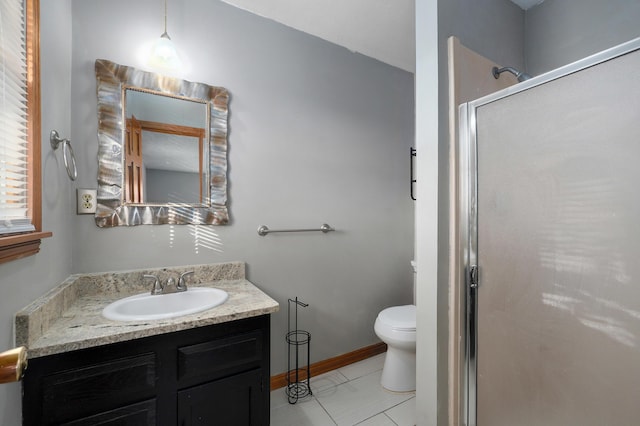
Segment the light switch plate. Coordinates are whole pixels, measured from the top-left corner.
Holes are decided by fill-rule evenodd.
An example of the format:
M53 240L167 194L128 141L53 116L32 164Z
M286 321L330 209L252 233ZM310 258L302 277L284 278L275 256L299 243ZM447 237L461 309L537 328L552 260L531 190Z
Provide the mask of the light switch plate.
M96 212L96 205L97 189L85 189L77 188L77 214L92 214Z

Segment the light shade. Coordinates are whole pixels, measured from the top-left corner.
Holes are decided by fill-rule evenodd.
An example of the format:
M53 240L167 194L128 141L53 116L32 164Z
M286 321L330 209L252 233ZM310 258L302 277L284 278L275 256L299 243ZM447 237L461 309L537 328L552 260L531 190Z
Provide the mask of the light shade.
M181 61L178 55L174 44L166 31L165 31L154 44L149 59L149 65L156 68L175 69L179 69L182 65Z

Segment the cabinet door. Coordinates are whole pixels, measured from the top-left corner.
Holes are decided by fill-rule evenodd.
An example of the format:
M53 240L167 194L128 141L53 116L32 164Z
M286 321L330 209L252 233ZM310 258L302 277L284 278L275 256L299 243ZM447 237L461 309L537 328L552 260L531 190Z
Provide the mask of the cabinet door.
M82 418L128 405L129 403L150 399L155 395L156 375L156 356L153 352L135 356L112 359L50 373L38 378L38 373L24 382L30 394L25 393L26 400L23 410L24 424L58 424L75 419ZM34 367L40 367L47 362L34 362Z
M95 415L78 419L64 424L61 426L152 426L156 425L156 406L155 399L119 408Z
M178 421L179 426L212 425L237 426L249 426L268 425L269 421L268 407L264 406L263 392L268 391L263 389L262 382L262 375L259 369L251 371L187 389L178 393Z

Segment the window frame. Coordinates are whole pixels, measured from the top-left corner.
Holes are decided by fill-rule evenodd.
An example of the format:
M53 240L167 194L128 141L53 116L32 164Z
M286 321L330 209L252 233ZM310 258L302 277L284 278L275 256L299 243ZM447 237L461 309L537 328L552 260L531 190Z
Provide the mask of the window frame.
M31 221L35 228L35 231L0 236L0 263L18 259L38 253L40 249L41 239L51 237L52 232L42 232L42 219L41 200L42 188L41 153L41 112L40 81L40 36L39 13L39 0L25 0L25 28L27 75L27 108L28 162L28 187L29 199L28 204Z

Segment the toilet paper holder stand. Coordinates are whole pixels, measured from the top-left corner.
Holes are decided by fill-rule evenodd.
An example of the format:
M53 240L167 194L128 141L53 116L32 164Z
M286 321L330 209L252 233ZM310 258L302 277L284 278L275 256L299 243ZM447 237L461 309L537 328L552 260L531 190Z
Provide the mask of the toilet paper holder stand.
M295 299L288 299L288 331L286 335L286 341L288 345L288 361L286 377L287 384L285 390L290 404L294 404L300 399L312 395L312 391L310 385L310 346L311 334L307 331L298 329L298 307L308 307L309 305L300 301L297 296ZM294 314L293 327L292 329L291 311L292 303L294 306ZM306 351L306 357L301 359L301 350L303 357ZM301 367L302 362L307 365Z

